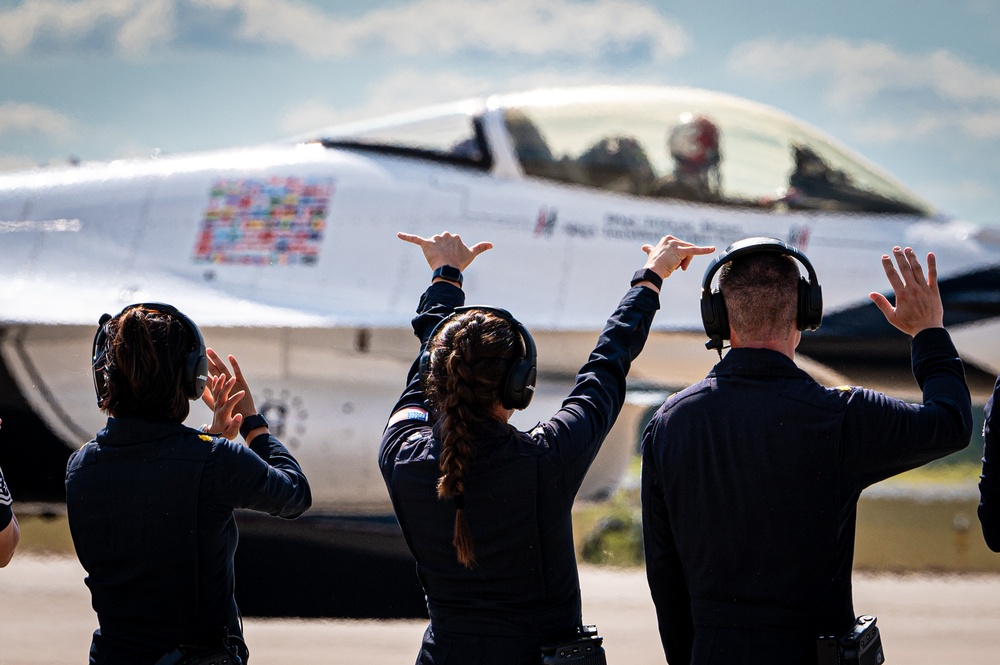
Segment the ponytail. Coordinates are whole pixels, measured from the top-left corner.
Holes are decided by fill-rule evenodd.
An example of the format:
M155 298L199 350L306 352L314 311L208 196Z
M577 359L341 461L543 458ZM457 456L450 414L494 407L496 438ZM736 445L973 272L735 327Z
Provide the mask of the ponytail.
M439 464L442 473L437 482L438 499L453 499L456 510L452 543L456 549L458 561L467 568L474 568L476 561L471 534L465 512L465 471L473 452L473 428L495 419L501 386L513 363L521 354L520 341L508 322L488 312L471 310L454 318L429 343L431 357L430 370L426 379L426 395L439 415L438 426L442 443Z
M101 409L114 417L141 417L157 420L182 422L189 413L189 400L181 383L185 358L191 344L190 335L179 321L171 315L141 307L133 307L107 322L107 342L104 368L106 390L99 405Z

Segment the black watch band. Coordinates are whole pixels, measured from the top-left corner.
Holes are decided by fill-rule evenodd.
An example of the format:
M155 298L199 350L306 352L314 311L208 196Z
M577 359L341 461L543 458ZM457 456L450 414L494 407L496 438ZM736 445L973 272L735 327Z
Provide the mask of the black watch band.
M432 280L436 278L440 277L448 281L454 282L461 286L463 283L463 277L462 273L459 269L449 265L444 265L435 270L432 275Z
M631 285L634 286L640 282L647 281L655 285L657 289L662 288L663 279L659 275L649 268L645 268L634 273L631 281Z
M244 418L240 428L240 433L246 440L246 438L250 432L261 427L266 428L268 427L268 423L264 417L258 413L256 413Z

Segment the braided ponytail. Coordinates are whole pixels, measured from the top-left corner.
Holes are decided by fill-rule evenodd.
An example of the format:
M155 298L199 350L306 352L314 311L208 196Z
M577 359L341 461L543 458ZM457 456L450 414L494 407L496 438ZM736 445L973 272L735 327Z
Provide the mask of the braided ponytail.
M461 314L445 325L429 343L431 359L426 391L429 401L439 414L438 425L442 444L439 465L442 473L437 482L438 499L454 499L456 508L453 541L459 562L467 568L473 568L476 562L471 535L465 513L465 487L464 474L473 451L473 428L495 419L501 386L513 363L521 354L519 338L508 322L488 312L472 310Z

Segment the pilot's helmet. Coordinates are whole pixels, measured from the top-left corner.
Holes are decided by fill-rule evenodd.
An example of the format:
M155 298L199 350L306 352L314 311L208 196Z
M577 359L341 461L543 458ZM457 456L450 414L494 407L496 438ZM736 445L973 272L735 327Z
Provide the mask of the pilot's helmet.
M691 171L705 171L718 165L720 160L719 140L720 134L718 127L705 116L695 116L690 113L684 113L680 117L677 125L671 128L667 142L669 152L680 168Z

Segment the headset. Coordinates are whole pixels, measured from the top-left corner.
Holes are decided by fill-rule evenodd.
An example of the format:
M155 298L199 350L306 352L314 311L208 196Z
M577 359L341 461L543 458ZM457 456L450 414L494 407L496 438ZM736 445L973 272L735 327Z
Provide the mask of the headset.
M792 257L804 266L808 274L808 280L800 276L798 284L797 311L797 330L816 330L821 324L823 311L822 290L813 267L807 257L799 250L777 239L766 237L752 237L735 242L711 262L705 274L701 292L701 313L705 331L710 339L705 348L718 350L721 356L724 340L730 339L730 331L725 301L719 289L712 290L712 281L715 275L726 263L751 254L778 254Z
M449 321L459 314L469 311L482 311L490 313L508 322L520 336L525 351L523 356L513 364L502 382L499 395L502 406L508 409L524 409L529 405L533 397L537 375L536 364L537 354L535 342L526 328L505 309L483 306L465 306L456 308L453 313L438 323L428 338L428 344ZM419 368L421 377L426 378L430 374L431 352L425 348L420 357Z
M113 317L106 313L100 317L99 326L94 338L92 353L92 365L95 390L99 406L107 394L107 383L104 373L107 367L107 342L108 334L107 323L132 309L143 308L172 316L179 322L194 342L185 357L181 375L181 384L189 400L196 400L200 398L207 382L208 374L208 362L204 340L201 331L193 321L174 307L163 303L138 303L127 306L117 315Z

